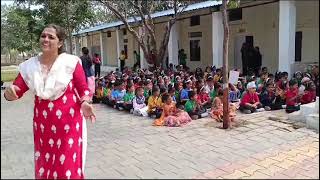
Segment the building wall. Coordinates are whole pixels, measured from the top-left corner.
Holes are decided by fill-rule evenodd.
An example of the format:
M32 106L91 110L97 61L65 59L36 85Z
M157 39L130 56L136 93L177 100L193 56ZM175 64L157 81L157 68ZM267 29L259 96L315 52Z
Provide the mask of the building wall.
M310 0L307 0L303 1L296 1L296 11L297 9L296 16L297 16L296 31L302 31L302 53L301 62L304 63L309 63L318 62L319 60L319 1Z
M212 65L212 32L211 27L212 25L211 14L209 15L201 16L200 19L200 25L194 26L190 26L190 18L187 18L179 21L179 35L180 33L179 42L179 47L180 49L184 49L186 54L187 54L187 66L191 68L191 69L195 69L197 67L205 68L206 66L211 65ZM192 39L199 39L200 41L200 61L190 61L190 40ZM190 32L202 32L202 37L190 38L189 35Z
M279 2L275 3L267 4L247 8L243 8L242 21L238 22L230 22L229 58L229 64L230 68L236 67L235 56L235 40L237 36L253 35L254 39L254 46L259 46L262 57L262 66L268 66L271 72L275 72L278 68L278 48L279 40L278 36L279 32ZM308 63L317 62L319 59L319 7L319 1L313 1L296 1L296 25L296 31L302 31L302 56L301 63Z
M262 57L262 66L268 66L272 73L277 70L278 64L278 3L272 3L242 9L242 21L236 21L230 22L230 28L229 51L229 68L236 68L238 64L243 64L240 62L235 62L240 60L236 58L236 39L240 36L253 36L254 40L254 46L259 46Z
M116 31L111 31L111 37L107 37L106 41L107 43L107 57L108 61L107 62L107 66L118 66L118 61L117 48Z
M126 43L128 49L127 51L127 55L128 57L126 61L126 66L131 67L133 67L134 61L133 50L134 52L133 41L134 37L133 36L129 31L127 31L127 35L126 38L128 39L128 43Z

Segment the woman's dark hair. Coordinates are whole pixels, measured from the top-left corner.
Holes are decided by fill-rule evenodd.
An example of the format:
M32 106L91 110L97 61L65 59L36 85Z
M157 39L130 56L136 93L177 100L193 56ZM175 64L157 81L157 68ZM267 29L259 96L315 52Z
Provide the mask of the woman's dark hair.
M88 55L89 53L89 49L86 47L82 47L82 52L84 55Z
M161 100L162 98L162 102L166 102L169 98L171 96L167 93L165 93L163 94Z
M52 28L56 30L56 34L60 42L62 42L62 46L59 48L58 49L58 54L60 54L64 52L65 52L64 43L64 42L66 38L66 34L65 29L58 25L54 24L50 24L45 27L46 28Z

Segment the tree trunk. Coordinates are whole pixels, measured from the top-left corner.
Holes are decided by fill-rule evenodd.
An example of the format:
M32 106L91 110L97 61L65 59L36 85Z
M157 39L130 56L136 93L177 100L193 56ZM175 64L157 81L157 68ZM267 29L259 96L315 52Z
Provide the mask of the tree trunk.
M228 53L229 33L228 17L227 12L227 1L229 0L223 0L222 9L223 24L224 30L223 50L223 128L225 129L229 128L230 123L229 118L229 105L228 98L229 94L228 73Z

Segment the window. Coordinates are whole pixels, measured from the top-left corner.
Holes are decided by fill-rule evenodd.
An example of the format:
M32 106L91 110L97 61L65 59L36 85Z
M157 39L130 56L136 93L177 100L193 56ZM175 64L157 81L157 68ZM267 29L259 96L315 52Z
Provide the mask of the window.
M200 53L201 55L200 51L201 53L200 44L200 40L190 40L190 61L200 61Z
M302 46L302 31L298 31L297 33L296 31L295 42L295 62L301 62L301 58Z
M242 8L236 8L238 9L233 9L229 11L229 21L233 21L242 20Z
M124 43L128 43L128 39L124 39L123 43L124 41Z
M196 37L202 37L202 32L189 32L189 38Z
M123 31L123 35L127 35L127 30L125 29L121 30Z
M107 31L107 37L111 37L111 31Z
M200 16L198 15L196 16L192 16L190 19L190 26L193 26L200 25Z

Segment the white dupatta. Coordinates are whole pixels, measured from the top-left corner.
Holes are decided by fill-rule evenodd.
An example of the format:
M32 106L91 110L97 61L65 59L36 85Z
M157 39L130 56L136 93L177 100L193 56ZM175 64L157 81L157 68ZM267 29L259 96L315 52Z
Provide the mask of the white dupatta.
M62 53L57 58L51 68L47 76L47 79L44 81L43 75L41 71L40 61L39 60L39 56L33 57L24 62L19 65L19 71L26 84L29 88L34 94L42 99L54 101L63 95L69 83L73 77L73 73L78 62L81 64L81 60L76 56L70 54Z

